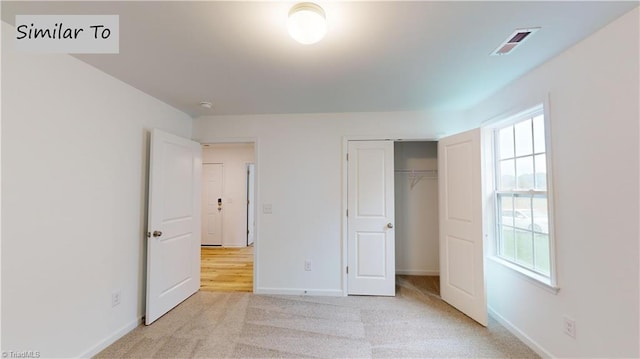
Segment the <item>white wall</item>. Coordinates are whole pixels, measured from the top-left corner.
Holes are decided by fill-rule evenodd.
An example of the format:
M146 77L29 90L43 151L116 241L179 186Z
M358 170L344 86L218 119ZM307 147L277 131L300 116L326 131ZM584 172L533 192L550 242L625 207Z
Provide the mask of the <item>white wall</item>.
M2 304L2 351L39 350L42 357L72 357L90 355L138 324L143 313L145 260L144 255L146 211L148 129L157 128L191 138L191 119L183 113L67 55L27 55L13 52L12 27L3 23L2 57ZM121 305L111 308L111 293L117 289L121 290Z
M555 225L559 294L554 294L534 285L497 263L488 260L486 270L490 308L548 355L559 357L639 357L639 244L638 218L639 152L639 24L640 12L637 8L552 60L529 73L469 112L468 118L480 121L517 109L524 109L549 94L555 194ZM565 314L576 321L577 339L562 334L562 318Z
M247 116L204 117L194 120L194 138L202 143L217 142L216 139L257 138L256 178L258 215L257 220L257 272L256 291L263 293L300 293L342 295L342 245L341 241L343 212L342 201L343 136L369 136L377 138L401 138L434 139L442 129L435 116L412 112L390 113L312 114L302 114ZM313 261L313 270L309 272L303 270L305 258ZM262 204L272 204L273 214L262 214Z
M226 247L241 247L246 246L247 240L247 172L246 164L250 163L254 163L254 144L241 143L237 144L210 144L203 148L203 163L223 163L223 206L222 245Z
M439 275L438 184L437 175L423 174L413 178L411 174L395 171L395 213L396 273L414 275ZM394 148L394 158L396 170L437 170L437 142L396 142Z

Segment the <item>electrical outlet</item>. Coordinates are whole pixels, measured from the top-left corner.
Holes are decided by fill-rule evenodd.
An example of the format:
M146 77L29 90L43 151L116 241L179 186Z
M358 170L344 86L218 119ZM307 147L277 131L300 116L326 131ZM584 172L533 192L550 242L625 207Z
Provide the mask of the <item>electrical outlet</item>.
M119 290L117 290L112 293L111 300L112 307L114 307L118 306L121 302L121 291Z
M563 319L563 332L567 335L573 338L576 338L576 325L575 320L572 319L568 317L564 316Z
M304 265L305 272L306 271L311 271L312 269L312 264L311 260L305 260Z

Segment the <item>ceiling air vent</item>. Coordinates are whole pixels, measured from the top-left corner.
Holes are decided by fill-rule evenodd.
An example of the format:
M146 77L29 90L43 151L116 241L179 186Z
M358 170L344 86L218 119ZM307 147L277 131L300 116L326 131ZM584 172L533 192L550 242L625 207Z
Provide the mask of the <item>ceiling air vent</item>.
M535 28L517 29L491 53L491 56L506 55L510 53L517 47L527 40L534 33L540 29L539 27Z

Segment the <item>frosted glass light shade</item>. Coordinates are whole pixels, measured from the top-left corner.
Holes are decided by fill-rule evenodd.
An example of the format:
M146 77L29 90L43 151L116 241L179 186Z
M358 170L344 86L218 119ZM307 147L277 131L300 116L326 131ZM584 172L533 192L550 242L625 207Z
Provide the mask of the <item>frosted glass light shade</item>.
M298 3L291 8L288 18L288 31L291 37L302 44L312 44L321 40L327 34L327 27L325 14L322 8L316 4L308 2L303 3Z

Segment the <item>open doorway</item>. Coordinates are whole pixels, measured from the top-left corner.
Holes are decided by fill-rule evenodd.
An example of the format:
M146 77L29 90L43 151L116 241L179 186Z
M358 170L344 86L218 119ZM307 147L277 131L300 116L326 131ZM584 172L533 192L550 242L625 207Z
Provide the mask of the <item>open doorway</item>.
M439 282L439 226L437 141L395 141L394 146L394 184L395 220L396 224L395 243L396 284L404 289L413 290L429 295L440 295Z
M203 162L201 267L201 291L231 291L252 292L254 273L255 211L253 203L255 196L255 143L225 143L221 144L203 144L202 158Z

